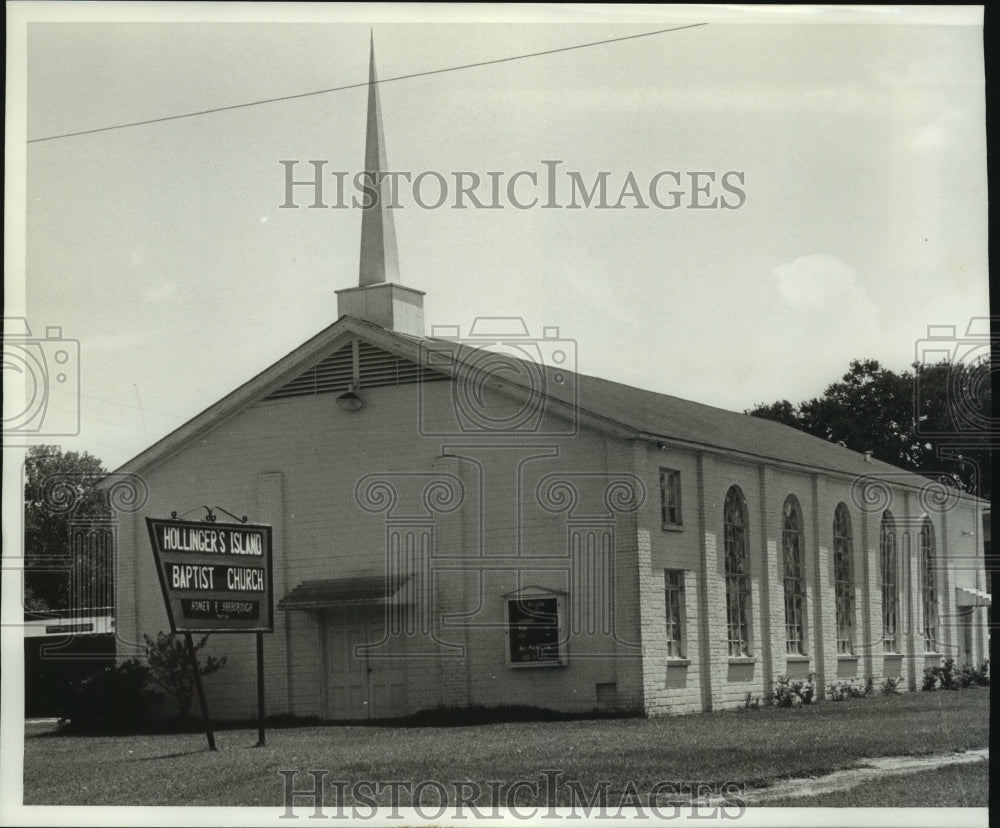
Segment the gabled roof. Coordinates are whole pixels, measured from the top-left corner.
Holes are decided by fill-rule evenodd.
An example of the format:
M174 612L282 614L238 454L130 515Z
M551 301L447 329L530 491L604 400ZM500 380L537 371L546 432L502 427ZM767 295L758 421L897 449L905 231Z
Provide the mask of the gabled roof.
M535 376L542 379L547 411L623 439L646 439L679 447L726 453L747 459L775 462L805 471L820 471L858 478L871 477L907 487L925 488L929 479L773 421L771 421L560 369L534 367ZM409 360L428 365L428 355L446 349L453 357L445 368L433 360L433 368L460 377L464 371L476 370L484 351L449 341L408 336L347 315L119 468L115 473L138 473L150 469L235 414L272 393L354 338ZM486 385L499 393L523 398L538 391L509 378L523 373L523 363L513 357L491 353L491 361L508 359L515 370L497 372Z

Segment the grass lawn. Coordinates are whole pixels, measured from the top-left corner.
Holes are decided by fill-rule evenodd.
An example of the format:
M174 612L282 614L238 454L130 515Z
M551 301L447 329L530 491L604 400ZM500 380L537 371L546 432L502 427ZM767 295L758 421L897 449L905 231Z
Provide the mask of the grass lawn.
M233 730L217 732L218 753L208 753L203 734L103 737L25 735L24 803L52 805L150 805L283 806L283 785L278 769L300 770L297 787L309 787L308 769L328 769L327 786L333 780L438 780L451 792L451 781L478 781L487 804L490 780L542 780L541 771L558 769L564 776L557 790L560 804L571 804L565 781L576 780L589 792L602 780L609 780L613 803L631 781L641 794L661 781L733 782L759 787L782 778L817 775L853 765L859 759L872 756L929 754L988 747L990 689L976 688L957 692L915 693L787 709L740 710L675 717L506 723L471 727L381 727L335 726L269 730L267 748L254 748L255 730ZM913 778L900 780L899 796L910 806L940 804L943 787L911 785ZM978 769L964 768L956 776L976 792L965 791L980 803L988 784ZM521 787L515 803L544 804L544 795ZM378 800L388 805L388 792Z

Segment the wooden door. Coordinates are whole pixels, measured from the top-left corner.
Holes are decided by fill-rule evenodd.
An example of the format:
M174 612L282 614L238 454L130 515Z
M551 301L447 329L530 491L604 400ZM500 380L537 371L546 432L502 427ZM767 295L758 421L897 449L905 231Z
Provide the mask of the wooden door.
M405 664L400 657L405 650L398 636L384 642L385 620L382 607L333 612L328 615L326 633L327 657L326 683L327 719L366 720L398 717L406 714Z

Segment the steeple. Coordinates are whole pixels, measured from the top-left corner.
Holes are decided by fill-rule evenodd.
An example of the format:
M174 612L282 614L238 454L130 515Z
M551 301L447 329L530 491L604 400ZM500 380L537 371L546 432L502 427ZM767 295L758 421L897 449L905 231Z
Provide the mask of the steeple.
M370 56L365 157L365 170L367 183L377 188L379 194L378 205L363 211L359 275L359 286L366 286L386 282L399 282L398 258L392 211L387 206L389 202L389 182L381 180L381 173L388 171L383 131L380 101L375 61L373 33L370 44Z
M358 287L337 291L339 316L347 315L366 320L391 330L419 336L424 334L423 311L423 292L401 285L392 208L388 206L390 202L390 182L381 175L388 171L372 35L370 52L365 160L366 184L377 193L377 202L362 210Z

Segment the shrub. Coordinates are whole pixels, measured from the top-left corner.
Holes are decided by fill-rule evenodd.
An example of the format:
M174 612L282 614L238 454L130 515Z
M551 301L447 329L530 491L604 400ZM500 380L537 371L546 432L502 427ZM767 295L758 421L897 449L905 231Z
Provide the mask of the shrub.
M901 682L901 678L897 677L896 678L886 677L880 686L880 694L883 696L889 696L899 694L898 686Z
M155 640L144 634L150 681L175 701L179 719L185 719L190 708L194 692L194 675L186 643L182 637L160 631ZM204 676L220 671L225 665L227 658L217 658L209 655L199 666L199 675ZM204 635L194 646L196 655L207 644L208 636Z
M815 673L810 673L804 680L793 680L785 676L779 676L773 683L773 688L772 692L773 704L779 707L796 707L813 703L815 696Z
M866 676L862 685L852 682L844 682L831 684L828 690L831 700L836 701L842 701L851 698L866 698L874 695L874 679L870 676Z
M953 658L946 658L937 666L925 668L923 676L922 691L935 691L939 689L959 689L959 685L955 671L955 663Z
M960 669L955 679L958 687L963 688L971 686L990 686L989 667L989 658L977 667L969 665L963 665Z
M956 669L954 658L942 659L941 665L925 668L922 685L922 689L926 691L935 691L939 689L951 689L956 690L972 686L990 686L989 665L989 658L976 667L969 665L964 665Z
M754 696L752 692L748 692L745 697L744 704L744 708L748 710L758 710L761 706L761 696Z
M64 702L60 726L76 731L99 734L134 732L149 714L150 708L161 696L150 687L150 669L135 659L130 659L115 666L110 666L80 682L71 683Z

